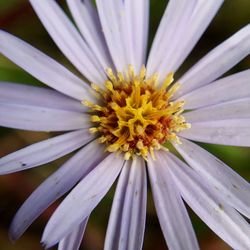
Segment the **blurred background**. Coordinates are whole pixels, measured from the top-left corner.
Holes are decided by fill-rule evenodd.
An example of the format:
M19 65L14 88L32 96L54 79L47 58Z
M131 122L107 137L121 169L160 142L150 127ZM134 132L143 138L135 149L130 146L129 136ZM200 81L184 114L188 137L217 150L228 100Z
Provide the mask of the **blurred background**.
M0 176L0 250L37 250L42 249L40 241L44 226L60 201L54 204L41 215L27 231L22 238L13 245L8 238L8 228L15 213L22 203L41 182L64 162L70 156L68 156L49 164L37 168L14 174L4 176ZM13 34L25 40L65 65L70 69L76 71L62 55L48 35L33 11L27 0L0 0L0 28ZM203 36L187 60L177 73L179 75L210 50L242 27L250 22L250 0L226 0L224 4ZM94 211L87 226L81 249L92 250L98 250L103 248L103 243L114 191L114 186ZM225 146L203 145L203 146L226 163L243 176L246 180L250 181L250 149ZM0 157L38 141L51 137L53 133L39 133L9 129L0 127ZM159 250L167 249L157 218L152 200L151 192L149 189L148 196L147 218L144 245L143 249L148 250L152 249ZM230 248L221 240L202 222L189 210L196 233L202 250L225 250ZM5 58L0 55L0 81L8 81L43 86L43 84L39 82ZM149 45L151 43L167 2L164 0L151 0L151 11ZM241 62L229 72L227 74L241 71L250 67L250 58L248 57ZM59 1L63 7L68 12L65 1Z

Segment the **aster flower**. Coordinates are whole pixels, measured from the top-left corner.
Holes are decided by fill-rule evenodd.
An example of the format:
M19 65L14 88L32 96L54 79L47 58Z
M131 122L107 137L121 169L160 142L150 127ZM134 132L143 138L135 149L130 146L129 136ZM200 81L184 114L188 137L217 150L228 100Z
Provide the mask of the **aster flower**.
M79 32L54 0L29 0L50 35L62 52L85 78L80 78L48 56L8 33L0 30L0 52L36 78L53 89L0 82L0 126L36 131L64 131L65 133L27 147L0 159L0 173L5 174L36 167L52 161L78 149L78 152L49 177L34 191L17 212L10 228L10 236L13 241L17 240L39 215L52 203L69 191L50 219L41 238L46 249L58 243L60 249L78 249L90 214L105 195L119 176L107 230L104 249L142 249L146 215L147 186L146 167L148 172L157 213L164 236L169 249L199 249L198 245L183 199L192 209L212 230L232 247L239 250L250 248L250 228L243 216L250 218L250 185L224 163L192 141L226 145L250 146L250 117L249 113L250 81L250 70L245 71L219 79L228 70L250 53L250 25L246 26L206 55L175 82L174 74L191 51L222 4L223 0L170 0L163 16L148 57L146 57L149 10L149 1L118 0L96 0L96 7L88 0L67 0L68 5ZM183 161L165 148L165 142L170 142L182 157Z

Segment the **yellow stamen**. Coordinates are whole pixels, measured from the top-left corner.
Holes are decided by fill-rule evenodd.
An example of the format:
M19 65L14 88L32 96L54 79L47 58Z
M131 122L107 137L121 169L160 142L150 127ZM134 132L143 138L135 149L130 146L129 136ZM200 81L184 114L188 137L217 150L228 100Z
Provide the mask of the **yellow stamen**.
M90 119L96 125L88 130L92 133L96 133L100 134L99 142L107 145L106 150L110 152L124 152L124 158L127 160L136 155L142 156L146 160L149 153L154 160L155 158L154 150L166 149L162 144L168 141L180 143L177 133L183 130L190 128L190 124L186 123L184 117L181 115L183 111L184 101L172 102L170 99L178 88L178 84L173 84L173 73L169 73L161 85L158 80L158 73L146 79L146 69L144 65L137 76L133 67L129 65L127 73L118 72L116 76L110 67L106 71L108 78L104 85L106 89L102 90L96 85L92 84L92 88L100 95L102 105L94 104L88 101L81 102L91 109L92 115Z
M90 128L89 131L92 135L93 134L99 131L98 130L98 129L94 127L92 128Z
M91 121L94 122L100 122L100 117L96 115L92 115L94 116L91 116Z
M169 85L173 82L174 78L173 79L174 74L172 72L168 74L163 83L161 88L165 90L168 86L171 86Z

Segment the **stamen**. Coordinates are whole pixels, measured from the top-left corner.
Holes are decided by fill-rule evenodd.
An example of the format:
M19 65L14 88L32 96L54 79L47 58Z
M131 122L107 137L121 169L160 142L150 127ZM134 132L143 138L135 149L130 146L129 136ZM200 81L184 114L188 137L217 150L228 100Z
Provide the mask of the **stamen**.
M90 133L97 133L100 135L99 142L107 145L106 150L110 152L124 152L124 158L127 160L136 155L143 157L146 161L149 153L154 160L155 158L154 150L166 149L162 144L168 141L180 143L177 133L185 129L190 128L190 124L186 123L184 117L181 115L183 111L184 102L180 101L176 102L169 101L178 88L178 84L171 85L173 82L173 73L168 74L163 83L160 86L157 73L146 79L146 69L144 65L136 76L133 66L129 65L128 70L125 74L120 72L115 75L110 67L106 71L108 78L104 85L106 89L102 90L97 85L93 84L91 86L100 97L102 105L94 104L88 101L81 102L89 108L92 113L90 120L96 125L89 129Z
M169 73L167 77L165 79L163 84L162 85L161 89L165 89L163 90L167 89L168 85L169 87L172 82L173 82L174 78L173 79L174 74L173 73Z
M91 117L91 121L94 122L100 122L100 120L101 120L99 116L95 115L94 115L92 116Z

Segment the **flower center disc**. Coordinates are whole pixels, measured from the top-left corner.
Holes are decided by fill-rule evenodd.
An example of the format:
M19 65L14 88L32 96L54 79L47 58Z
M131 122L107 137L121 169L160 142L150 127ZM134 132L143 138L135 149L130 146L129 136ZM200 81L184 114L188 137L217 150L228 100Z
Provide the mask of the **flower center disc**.
M84 101L83 103L90 108L92 114L91 121L95 124L90 130L91 133L97 133L100 135L99 142L107 144L107 151L112 152L124 152L124 158L127 160L134 155L140 155L146 159L149 152L154 159L154 151L165 147L161 145L167 141L172 141L179 142L176 133L190 127L182 115L184 102L171 102L170 100L173 94L177 89L178 85L170 86L173 81L173 74L171 73L167 76L163 84L159 85L157 73L146 79L146 70L143 66L139 75L135 75L132 65L126 74L118 73L117 76L113 73L111 69L107 69L107 74L109 79L105 82L105 89L103 90L96 85L92 85L93 89L98 93L100 103L99 105Z

